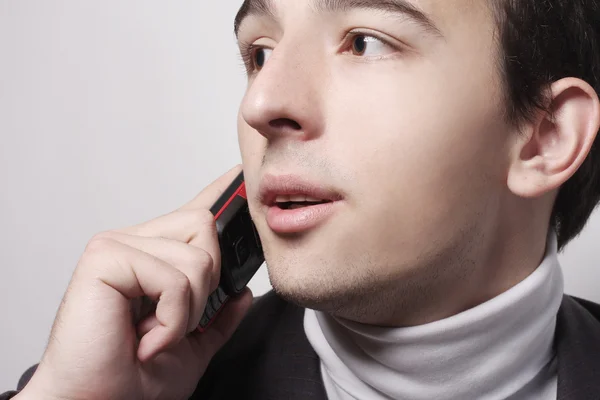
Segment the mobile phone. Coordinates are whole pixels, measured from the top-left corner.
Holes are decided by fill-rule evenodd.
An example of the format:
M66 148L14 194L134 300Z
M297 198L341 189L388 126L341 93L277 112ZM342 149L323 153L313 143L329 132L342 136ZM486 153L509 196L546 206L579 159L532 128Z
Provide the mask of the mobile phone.
M209 297L198 328L201 332L205 331L215 319L227 301L232 297L239 295L264 262L264 256L260 239L249 212L244 179L243 171L235 179L211 208L212 213L215 219L221 256L221 270L219 286Z

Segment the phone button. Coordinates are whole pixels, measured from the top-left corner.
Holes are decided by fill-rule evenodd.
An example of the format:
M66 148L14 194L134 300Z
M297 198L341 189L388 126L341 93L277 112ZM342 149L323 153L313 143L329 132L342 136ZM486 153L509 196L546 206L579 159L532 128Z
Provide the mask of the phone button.
M206 313L205 313L201 319L200 323L199 325L204 328L209 324L210 320Z
M216 291L216 292L217 297L221 303L225 302L227 299L227 295L220 285Z
M214 293L209 297L209 302L211 307L215 312L219 309L221 305L220 303L221 303L216 292L212 292Z
M213 301L212 296L209 296L205 309L205 314L210 320L215 314L215 309L212 303Z
M249 249L245 239L242 235L236 242L234 246L235 247L235 251L237 258L239 268L240 267L244 265L250 256L250 249Z

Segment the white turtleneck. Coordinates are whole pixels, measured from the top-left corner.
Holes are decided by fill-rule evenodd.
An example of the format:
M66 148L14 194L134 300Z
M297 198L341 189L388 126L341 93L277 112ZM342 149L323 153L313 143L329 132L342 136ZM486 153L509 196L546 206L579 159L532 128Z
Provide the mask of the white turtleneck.
M421 326L402 328L383 328L340 320L324 313L306 309L304 320L305 331L309 341L321 360L321 372L329 400L357 399L362 400L394 399L427 400L473 400L478 399L543 400L556 399L557 393L556 362L553 347L556 317L563 295L563 278L557 257L557 242L555 234L551 234L548 241L547 252L542 264L526 279L507 291L485 303L449 318Z

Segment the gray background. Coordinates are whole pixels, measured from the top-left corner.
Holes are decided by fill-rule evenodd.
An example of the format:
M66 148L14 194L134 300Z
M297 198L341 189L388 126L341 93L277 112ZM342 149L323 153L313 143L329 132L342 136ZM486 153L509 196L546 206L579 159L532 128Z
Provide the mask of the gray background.
M59 302L83 248L94 232L130 225L167 213L193 197L203 187L239 161L236 133L236 114L245 86L244 71L232 31L232 21L241 1L143 0L116 1L48 0L0 0L0 311L0 392L13 388L21 372L40 358ZM597 248L600 231L600 217L596 214L583 234L561 256L568 292L599 302L600 252ZM270 288L264 267L250 285L258 295Z

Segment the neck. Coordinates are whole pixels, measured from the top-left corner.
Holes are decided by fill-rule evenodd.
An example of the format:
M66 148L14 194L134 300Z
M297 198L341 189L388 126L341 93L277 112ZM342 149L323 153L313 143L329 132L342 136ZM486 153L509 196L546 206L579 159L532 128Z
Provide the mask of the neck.
M563 280L557 258L556 239L553 234L550 238L546 256L538 267L522 281L490 300L457 315L425 325L406 328L380 327L342 320L322 312L307 310L305 316L305 329L308 339L321 359L322 373L329 397L333 399L383 399L392 398L431 399L484 398L488 399L525 398L547 399L556 398L556 378L553 360L553 342L556 317L563 295Z
M340 319L378 326L389 327L402 327L419 326L450 317L480 305L501 294L525 279L540 265L546 251L548 228L541 235L539 229L533 233L533 228L514 231L496 229L493 237L477 235L480 239L473 237L466 249L457 250L454 246L447 253L438 257L439 261L421 269L412 276L403 277L401 282L394 281L367 294L361 293L354 298L349 297L348 304L354 304L350 307L340 307L334 311L328 310L329 314Z

